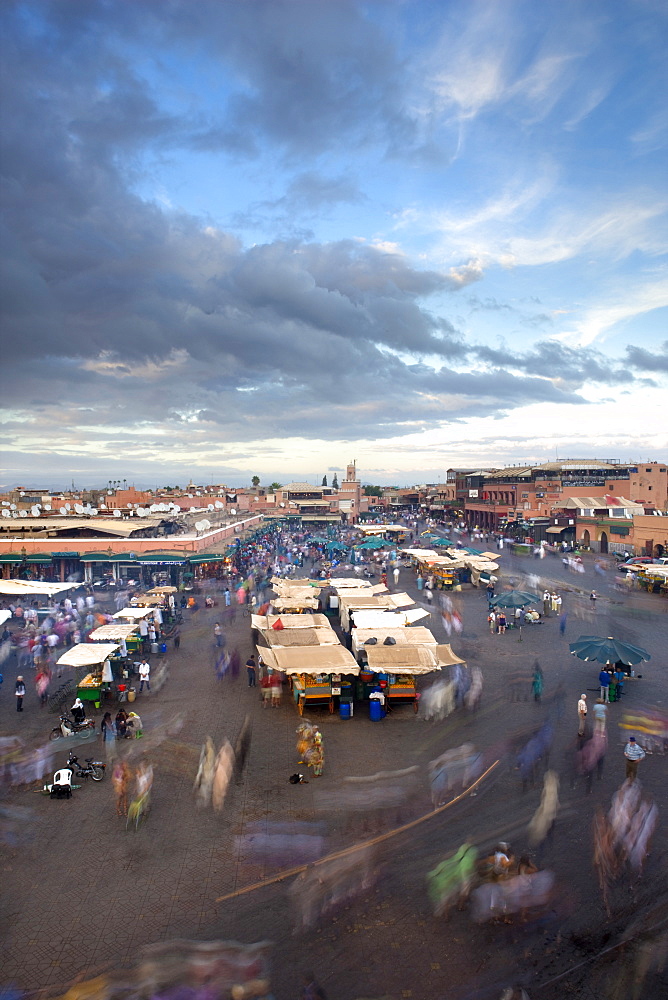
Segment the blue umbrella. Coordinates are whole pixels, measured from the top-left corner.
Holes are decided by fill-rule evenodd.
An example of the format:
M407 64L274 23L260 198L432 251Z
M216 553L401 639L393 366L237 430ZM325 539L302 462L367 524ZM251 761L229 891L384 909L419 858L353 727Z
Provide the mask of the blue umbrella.
M633 665L651 659L650 654L644 649L623 641L614 639L613 637L582 636L577 640L569 645L571 654L585 661L594 661L604 664L610 664L621 662L627 665Z
M539 601L539 597L531 593L517 590L514 590L497 595L491 598L489 602L492 606L504 608L520 608Z

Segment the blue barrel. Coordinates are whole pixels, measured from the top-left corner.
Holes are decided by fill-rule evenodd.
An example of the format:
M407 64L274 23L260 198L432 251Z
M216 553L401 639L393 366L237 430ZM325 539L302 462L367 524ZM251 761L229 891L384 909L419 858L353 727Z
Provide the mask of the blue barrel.
M167 644L164 642L160 644L160 648L159 651L161 655L165 655L167 651Z
M340 719L351 719L351 703L348 701L341 701L339 707Z
M382 707L379 700L375 699L371 699L369 703L370 707L369 709L370 717L371 721L380 721L383 716Z

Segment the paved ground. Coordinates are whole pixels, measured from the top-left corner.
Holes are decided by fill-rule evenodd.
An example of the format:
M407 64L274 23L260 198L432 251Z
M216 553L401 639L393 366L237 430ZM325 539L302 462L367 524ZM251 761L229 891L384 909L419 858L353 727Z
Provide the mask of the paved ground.
M556 620L501 637L488 634L484 594L471 590L458 598L464 621L464 634L451 640L456 651L483 668L486 689L477 715L455 714L439 724L425 723L407 707L374 724L359 711L350 722L318 713L326 748L325 775L299 787L287 783L298 764L295 748L296 709L286 698L280 709L262 711L258 691L247 687L245 678L215 680L212 626L221 611L197 611L184 626L180 653L169 652L170 679L160 693L143 696L137 703L151 741L165 738L150 754L156 770L152 812L144 828L129 834L115 814L110 781L81 788L71 800L58 802L24 790L7 793L3 805L30 809L30 820L19 827L21 843L4 845L1 982L53 995L76 977L132 965L144 943L175 938L273 941L272 982L277 1000L298 997L301 969L314 967L331 1000L414 997L418 1000L497 996L508 982L524 979L532 997L630 997L635 944L590 962L642 919L652 926L666 920L666 829L664 812L644 878L632 896L626 883L614 890L612 920L606 921L592 867L590 823L596 804L606 804L623 778L623 761L612 718L610 748L603 777L590 796L567 782L576 727L575 706L581 689L595 698L597 670L567 655L567 643L582 633L614 634L648 645L654 659L629 687L625 705L666 704L665 649L668 642L667 603L657 596L622 597L588 567L585 576L568 575L557 558L537 562L503 556L504 577L529 571L559 583L569 615L566 637L560 638ZM433 918L425 889L425 873L469 835L485 850L502 836L519 849L526 845L526 824L540 800L540 787L522 793L511 749L550 714L557 724L557 739L551 762L562 774L562 812L555 837L541 860L558 873L559 899L546 920L524 927L476 928L465 913L455 913L449 922ZM256 822L326 820L328 848L334 850L429 812L425 766L430 758L470 739L497 765L478 794L377 845L375 884L322 919L315 928L295 933L290 879L236 894L276 872L247 863L236 838ZM318 809L345 776L369 774L418 764L422 791L408 812L386 817L351 817ZM248 714L253 731L245 774L233 787L221 815L195 809L192 785L203 738L234 743ZM21 717L12 710L13 673L8 666L0 702L0 731L35 739L49 730L55 718L40 711L32 694ZM537 656L546 674L544 705L509 701L508 676L531 666ZM653 755L641 764L643 787L665 807L665 758ZM229 644L239 648L243 662L250 651L249 620L238 612L235 621L225 621ZM667 995L666 973L650 973L641 1000ZM602 594L591 622L588 597L592 585ZM178 735L169 735L169 723L181 713L187 720ZM404 570L398 588L415 592L412 575ZM441 642L447 639L436 614L430 625ZM137 755L142 742L121 748Z

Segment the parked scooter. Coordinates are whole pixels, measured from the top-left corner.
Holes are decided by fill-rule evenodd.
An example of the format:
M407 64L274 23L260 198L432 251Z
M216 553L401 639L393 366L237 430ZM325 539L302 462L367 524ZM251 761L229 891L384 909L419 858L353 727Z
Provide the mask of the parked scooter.
M83 738L87 738L91 736L95 729L95 725L93 721L87 719L80 723L76 723L65 715L61 715L60 720L60 724L51 731L49 738L51 741L76 734Z
M82 778L87 779L89 776L94 781L102 781L105 775L106 763L87 758L84 765L80 764L77 757L70 751L67 762L66 767L72 770L76 778Z

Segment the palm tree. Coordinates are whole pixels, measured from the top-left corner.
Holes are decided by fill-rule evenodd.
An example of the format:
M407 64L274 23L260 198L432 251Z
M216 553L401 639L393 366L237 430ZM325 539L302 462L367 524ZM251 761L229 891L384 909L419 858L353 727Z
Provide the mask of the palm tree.
M251 481L254 488L258 487L260 483L260 477L256 475L254 475Z

